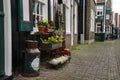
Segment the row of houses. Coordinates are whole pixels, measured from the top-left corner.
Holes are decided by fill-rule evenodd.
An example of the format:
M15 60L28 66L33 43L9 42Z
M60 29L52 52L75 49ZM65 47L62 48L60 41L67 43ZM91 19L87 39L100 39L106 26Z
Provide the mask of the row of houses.
M53 20L57 25L58 28L64 30L65 44L65 48L69 48L73 45L80 43L90 43L95 41L96 35L96 34L103 33L105 36L105 33L112 33L112 18L113 20L112 14L112 10L111 6L112 4L111 0L63 0L18 0L20 1L14 0L1 0L0 3L0 38L1 36L0 43L0 78L6 77L11 78L14 72L19 72L21 71L22 61L22 54L24 47L24 41L30 38L31 34L34 37L33 32L37 29L36 18L38 15L41 21L44 18L48 18L49 20Z
M112 24L113 32L112 32L115 37L116 38L120 38L120 17L119 13L112 12Z
M119 34L120 30L120 24L119 26L120 22L119 20L120 18L119 13L114 13L116 12L112 11L112 0L97 0L96 15L96 27L95 31L96 29L96 34L98 34L103 33L104 37L102 38L105 38L101 40L104 41L104 39L115 39L119 38L120 32Z

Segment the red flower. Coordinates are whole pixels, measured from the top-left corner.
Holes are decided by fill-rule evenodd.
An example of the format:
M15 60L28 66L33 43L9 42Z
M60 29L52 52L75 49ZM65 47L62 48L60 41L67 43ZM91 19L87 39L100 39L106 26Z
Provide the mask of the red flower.
M40 17L38 16L37 15L36 20L39 21Z
M49 20L48 22L50 26L55 26L55 24L53 20Z
M50 20L47 22L52 23L55 21Z
M46 29L45 28L44 33L48 33L48 30Z

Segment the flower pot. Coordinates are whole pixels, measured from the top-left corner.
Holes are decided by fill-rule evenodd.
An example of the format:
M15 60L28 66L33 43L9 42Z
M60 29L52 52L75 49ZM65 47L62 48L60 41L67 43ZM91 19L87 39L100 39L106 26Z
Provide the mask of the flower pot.
M45 29L46 29L45 26L41 25L40 26L39 24L38 29L40 33L44 33Z

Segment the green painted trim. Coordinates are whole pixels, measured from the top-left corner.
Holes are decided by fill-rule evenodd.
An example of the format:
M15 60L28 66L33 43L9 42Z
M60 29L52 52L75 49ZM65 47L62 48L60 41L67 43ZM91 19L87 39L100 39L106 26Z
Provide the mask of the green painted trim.
M4 12L0 11L0 16L4 16Z
M5 74L4 63L5 62L4 59L4 18L3 5L3 0L0 0L0 38L1 36L0 43L0 76Z
M33 30L33 26L30 26L34 24L33 23L27 22L25 22L21 20L20 24L21 23L19 26L19 30L22 31L32 31Z
M103 21L104 19L104 17L102 16L98 16L96 20L97 21ZM101 19L101 17L102 17L102 18Z
M105 5L105 3L97 3L97 5Z
M22 4L23 2L22 1L24 0L19 0L18 9L18 15L19 15L18 19L19 23L18 22L19 26L19 31L32 31L33 29L34 24L33 23L33 14L32 16L33 5L32 0L30 0L30 4L29 2L30 6L30 22L23 21L23 8Z

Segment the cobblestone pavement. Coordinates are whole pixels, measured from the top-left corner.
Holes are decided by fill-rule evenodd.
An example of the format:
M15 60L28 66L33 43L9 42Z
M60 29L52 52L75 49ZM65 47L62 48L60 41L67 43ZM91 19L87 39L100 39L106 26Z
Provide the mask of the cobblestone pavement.
M79 45L76 49L72 51L72 57L71 62L67 64L63 67L58 69L59 70L49 69L44 68L46 67L41 66L40 76L36 78L24 78L21 76L20 75L14 78L14 80L120 80L120 40L114 40L112 41L98 42L92 43L94 44L89 44Z

